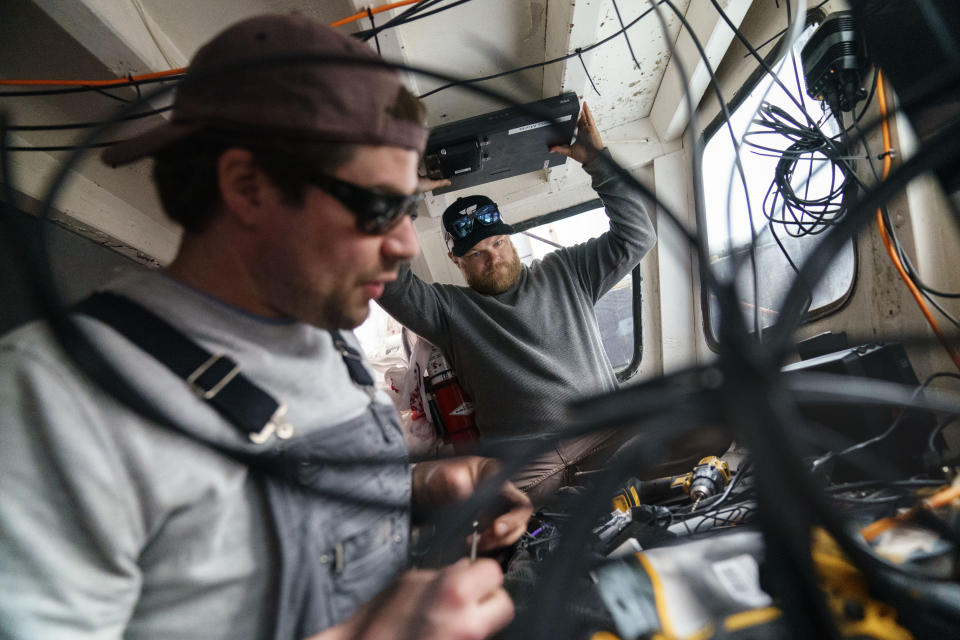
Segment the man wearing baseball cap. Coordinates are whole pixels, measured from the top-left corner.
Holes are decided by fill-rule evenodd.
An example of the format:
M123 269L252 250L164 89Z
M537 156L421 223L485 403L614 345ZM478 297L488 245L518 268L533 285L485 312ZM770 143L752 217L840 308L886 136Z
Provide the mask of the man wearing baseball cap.
M0 617L6 638L302 638L485 637L503 627L514 614L498 565L491 560L463 561L437 571L405 571L411 506L421 511L466 498L497 466L478 457L418 465L411 476L401 429L389 398L376 391L350 330L366 318L369 304L419 250L410 217L417 186L416 168L427 137L418 101L365 45L301 16L262 16L237 23L200 49L177 93L170 122L106 150L104 160L113 166L153 156L155 181L166 213L185 229L176 259L163 271L129 273L81 303L73 316L119 376L157 411L148 418L114 399L89 380L38 321L0 338L0 406L4 407L3 445L0 449L0 591ZM531 510L528 499L509 483L501 491L507 506L478 537L481 551L512 543L522 534Z
M459 198L445 210L442 220L449 256L463 274L468 287L424 283L403 265L398 281L388 284L378 303L404 325L441 349L473 401L480 437L491 440L509 440L562 430L567 403L576 399L616 389L619 385L602 343L594 309L596 302L634 268L655 243L655 232L641 198L598 155L606 152L588 105L584 104L578 123L578 136L574 144L550 149L579 161L587 171L610 219L610 231L579 245L560 249L525 267L508 235L513 231L491 199L477 195ZM538 503L548 499L558 487L571 481L570 471L598 464L619 444L611 433L595 433L565 441L530 462L513 480Z

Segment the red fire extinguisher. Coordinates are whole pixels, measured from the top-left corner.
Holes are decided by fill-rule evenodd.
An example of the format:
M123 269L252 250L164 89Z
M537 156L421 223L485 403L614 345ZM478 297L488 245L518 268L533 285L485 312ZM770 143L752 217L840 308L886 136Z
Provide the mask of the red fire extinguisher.
M475 442L479 439L479 432L476 426L474 406L471 399L459 384L455 374L448 366L440 351L434 348L428 363L429 372L424 383L435 424L444 443L452 444L456 453L465 454L473 451Z

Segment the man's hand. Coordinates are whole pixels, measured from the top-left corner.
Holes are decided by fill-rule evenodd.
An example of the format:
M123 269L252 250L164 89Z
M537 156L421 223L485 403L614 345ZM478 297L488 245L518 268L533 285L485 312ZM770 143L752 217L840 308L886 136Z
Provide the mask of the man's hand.
M593 160L603 147L603 142L588 105L584 101L577 125L578 129L575 142L570 146L562 145L550 147L550 151L572 158L582 164L586 164Z
M435 180L422 176L418 176L417 193L431 192L434 189L451 185L451 181L448 179Z
M413 494L414 508L421 512L466 500L485 479L492 477L500 471L499 463L495 460L476 456L467 456L450 459L424 462L415 465L413 473ZM500 495L506 505L506 511L495 515L493 521L485 525L478 542L478 550L487 551L512 544L525 532L527 523L534 509L528 497L510 482L505 482L500 491Z
M503 628L514 616L513 604L502 585L503 575L498 564L490 559L481 559L472 564L464 559L439 571L425 570L407 571L382 593L361 608L345 622L308 640L393 640L397 638L416 638L420 640L482 640Z

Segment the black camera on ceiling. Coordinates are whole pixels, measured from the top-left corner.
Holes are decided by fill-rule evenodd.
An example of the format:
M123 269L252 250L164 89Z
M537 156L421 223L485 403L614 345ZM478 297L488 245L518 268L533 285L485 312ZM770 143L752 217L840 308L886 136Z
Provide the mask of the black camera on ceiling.
M870 65L863 38L859 37L854 18L850 11L835 12L826 17L802 49L801 56L808 95L814 99L827 102L833 114L838 117L841 112L852 111L857 103L866 98L866 92L862 85L863 78Z

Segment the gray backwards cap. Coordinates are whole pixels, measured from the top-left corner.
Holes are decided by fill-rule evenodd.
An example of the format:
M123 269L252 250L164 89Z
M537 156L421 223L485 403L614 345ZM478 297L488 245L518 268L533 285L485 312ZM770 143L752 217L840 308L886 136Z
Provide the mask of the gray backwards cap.
M394 115L403 86L396 71L378 65L322 62L324 57L354 58L363 61L380 60L379 56L361 42L296 13L292 15L266 15L248 19L226 29L199 50L188 67L188 75L229 67L226 73L212 73L195 82L183 83L177 90L170 122L104 150L102 159L115 167L153 154L201 129L251 130L291 134L298 139L401 147L423 153L429 131L417 123L397 119ZM278 56L316 56L318 64L241 64Z

